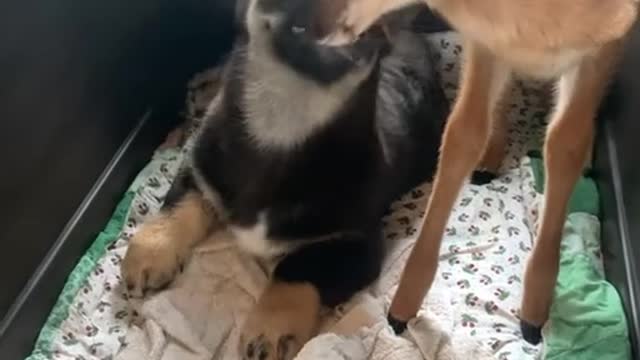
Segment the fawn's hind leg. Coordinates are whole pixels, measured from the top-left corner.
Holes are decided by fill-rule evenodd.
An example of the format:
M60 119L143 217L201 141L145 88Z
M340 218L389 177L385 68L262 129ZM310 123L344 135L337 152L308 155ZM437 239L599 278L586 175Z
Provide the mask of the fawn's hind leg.
M476 185L482 185L490 182L498 176L500 168L506 155L507 147L508 115L509 101L511 97L510 93L512 89L510 85L511 81L507 80L508 82L502 91L491 115L491 125L488 140L479 163L472 175L471 182Z
M556 106L547 130L544 152L546 173L542 219L531 255L529 257L524 279L524 289L521 307L521 325L525 340L531 343L537 343L541 340L540 328L547 320L559 269L560 246L564 224L566 220L567 206L575 185L582 173L593 142L596 113L606 88L617 53L617 43L604 48L592 58L586 58L578 65L564 74L558 82L558 96Z

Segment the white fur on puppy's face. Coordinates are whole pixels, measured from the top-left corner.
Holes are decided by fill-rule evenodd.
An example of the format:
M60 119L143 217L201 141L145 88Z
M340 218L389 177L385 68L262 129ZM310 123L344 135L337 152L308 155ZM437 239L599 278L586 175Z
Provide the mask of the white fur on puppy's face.
M364 66L355 67L349 73L330 84L321 85L297 72L288 64L276 56L273 46L273 36L286 19L284 10L276 10L265 12L259 4L260 0L251 0L247 12L246 18L249 40L246 52L246 64L244 69L243 110L249 135L259 147L287 149L300 145L315 133L335 119L335 116L357 88L369 75L373 67L373 62Z

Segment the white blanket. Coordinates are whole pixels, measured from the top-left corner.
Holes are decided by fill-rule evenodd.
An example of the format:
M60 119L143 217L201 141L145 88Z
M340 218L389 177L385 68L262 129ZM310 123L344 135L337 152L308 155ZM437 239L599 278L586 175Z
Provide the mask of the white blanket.
M185 271L170 288L135 305L140 316L139 322L134 322L125 340L128 345L115 359L121 360L187 360L238 359L238 339L243 317L259 296L267 281L267 275L259 264L236 250L231 235L221 232L214 235L197 249ZM359 295L350 303L326 315L322 333L307 344L296 358L300 360L383 359L421 360L488 359L493 357L470 337L450 339L448 334L452 333L455 314L451 311L449 293L436 285L421 316L411 322L405 337L396 337L385 322L385 309L397 281L398 271L387 271L373 289ZM399 247L390 257L387 268L400 269L395 263L405 260L406 249Z

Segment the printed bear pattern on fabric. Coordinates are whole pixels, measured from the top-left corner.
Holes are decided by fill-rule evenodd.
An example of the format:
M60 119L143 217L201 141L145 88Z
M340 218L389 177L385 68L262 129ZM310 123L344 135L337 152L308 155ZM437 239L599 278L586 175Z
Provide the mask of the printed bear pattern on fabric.
M520 299L523 268L531 243L538 216L536 204L540 201L534 190L533 178L525 156L528 150L540 147L546 110L542 85L517 84L509 109L510 125L508 151L501 177L483 187L467 185L461 194L451 216L442 247L438 277L435 286L446 286L452 294L453 336L471 336L479 340L500 359L534 359L540 349L527 345L520 337L516 315ZM137 192L123 234L109 248L72 302L67 319L63 322L51 345L52 359L110 359L123 347L127 326L137 315L130 310L120 275L120 263L126 251L127 241L145 219L157 211L191 144L189 140L182 149L166 149L158 152L146 170L149 175ZM424 211L426 188L417 188L394 204L392 214L386 218L386 238L397 243L399 255L388 262L384 277L371 291L376 295L390 297L411 245L415 241ZM454 99L462 49L455 34L432 34L430 38L439 50L437 58L443 84L450 100ZM191 122L189 134L193 134L205 109L197 92L206 89L206 75L195 78L190 87L185 118Z

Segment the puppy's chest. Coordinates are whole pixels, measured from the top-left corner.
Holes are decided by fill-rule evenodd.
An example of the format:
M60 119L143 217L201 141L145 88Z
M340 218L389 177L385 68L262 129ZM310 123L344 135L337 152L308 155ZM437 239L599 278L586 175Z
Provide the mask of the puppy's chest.
M219 198L228 216L231 228L242 247L255 255L271 257L286 252L304 242L317 240L352 226L361 212L362 199L371 170L371 162L368 151L361 146L342 141L314 141L294 150L273 151L257 147L239 128L234 131L232 126L222 126L206 130L195 149L193 161L194 171L201 180L199 186L207 193Z

